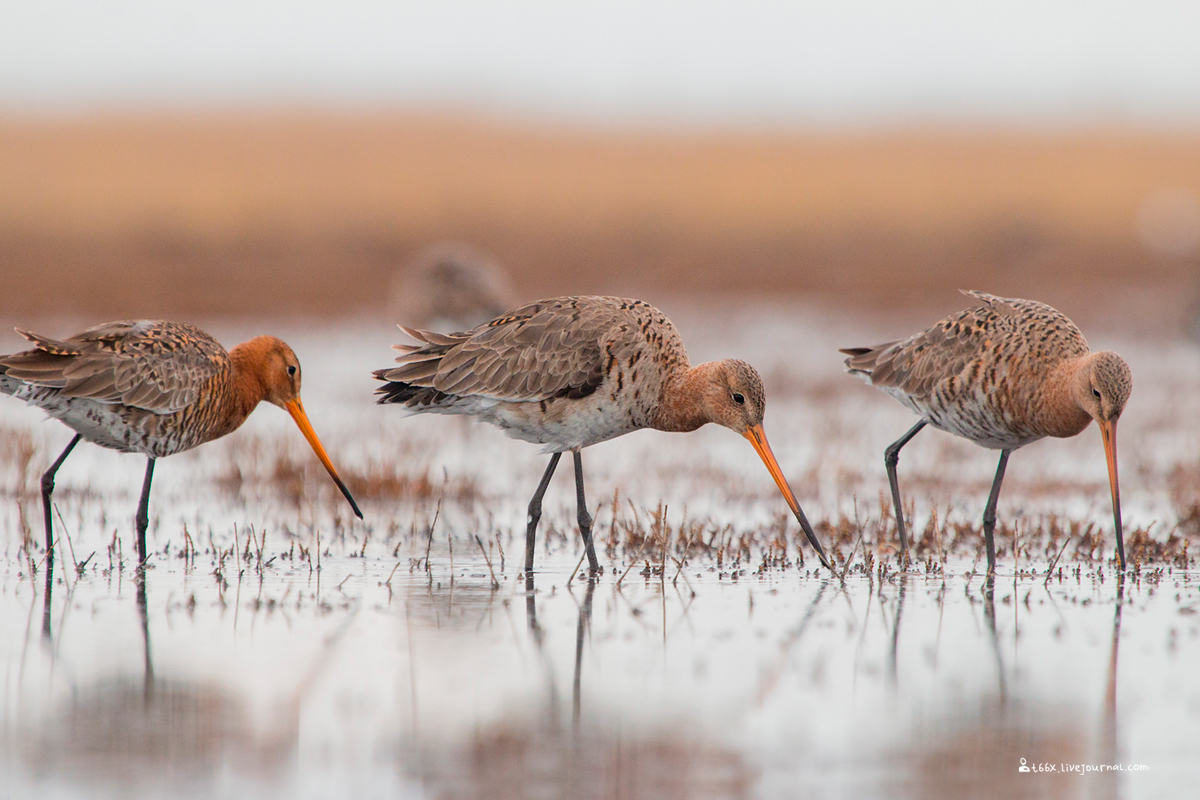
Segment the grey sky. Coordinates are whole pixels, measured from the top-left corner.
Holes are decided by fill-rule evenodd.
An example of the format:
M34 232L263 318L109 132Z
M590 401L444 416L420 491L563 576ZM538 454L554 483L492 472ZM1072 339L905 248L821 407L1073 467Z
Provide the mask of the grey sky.
M379 106L467 110L606 122L845 125L939 121L1032 124L1195 124L1200 120L1200 2L1008 1L1003 2L846 0L839 2L714 2L674 0L546 2L453 0L0 0L0 114L203 106Z

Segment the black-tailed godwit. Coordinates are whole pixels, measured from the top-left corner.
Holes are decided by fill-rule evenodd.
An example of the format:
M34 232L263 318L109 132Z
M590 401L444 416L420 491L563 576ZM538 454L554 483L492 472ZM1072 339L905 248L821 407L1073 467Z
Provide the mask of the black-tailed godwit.
M1110 351L1091 353L1084 337L1072 320L1046 304L1029 300L1002 298L979 292L963 292L982 303L958 313L907 339L867 348L844 349L847 369L892 396L922 419L885 451L885 463L892 494L903 559L907 559L907 542L896 471L900 450L927 424L1002 452L983 517L989 574L995 571L994 532L996 504L1010 452L1045 437L1074 437L1095 419L1102 435L1108 466L1119 564L1125 567L1116 452L1116 426L1132 389L1131 371L1124 360Z
M643 428L686 433L714 421L747 438L761 457L823 564L829 565L822 548L773 455L762 427L766 397L760 376L749 364L732 359L691 366L683 343L673 324L661 311L639 300L586 296L549 299L527 304L470 331L446 335L403 328L420 345L397 345L399 366L374 372L383 381L378 402L402 404L409 413L467 414L501 427L510 437L539 444L552 456L528 508L525 571L532 575L535 536L543 496L562 453L570 451L574 458L579 526L592 572L600 569L591 538L592 520L587 512L580 449Z
M291 347L273 336L259 336L227 351L207 333L184 323L140 320L104 323L62 341L18 330L35 349L0 357L0 390L43 410L76 431L76 435L41 478L47 549L52 549L51 497L55 474L81 439L123 452L146 454L148 461L136 518L139 560L145 562L149 494L156 459L178 453L225 435L238 428L261 401L268 401L287 410L359 518L363 516L313 430L300 401L301 369Z
M496 259L485 252L469 245L457 242L442 242L431 246L419 253L402 273L397 274L392 281L390 312L417 328L446 332L466 330L489 321L515 306L518 300L508 274Z

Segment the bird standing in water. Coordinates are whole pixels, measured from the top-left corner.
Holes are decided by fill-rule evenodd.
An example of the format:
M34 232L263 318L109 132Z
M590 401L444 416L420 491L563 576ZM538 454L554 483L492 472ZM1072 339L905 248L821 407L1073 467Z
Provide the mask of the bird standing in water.
M1102 435L1109 475L1119 564L1125 567L1116 452L1116 426L1133 387L1130 369L1120 355L1107 351L1091 353L1084 337L1072 320L1046 304L1029 300L1002 298L979 292L964 292L982 304L955 314L907 339L867 348L844 349L847 370L892 396L922 419L885 451L885 463L893 499L902 556L907 561L907 543L896 471L900 451L927 423L1001 453L983 519L989 574L995 571L994 529L996 505L1008 458L1013 450L1048 436L1073 437L1095 420Z
M525 305L467 332L446 335L401 328L421 345L397 345L399 366L376 371L380 404L401 404L408 412L470 415L499 426L510 437L543 445L543 452L553 454L528 508L525 571L532 575L536 529L541 513L541 500L563 452L574 454L578 521L592 572L601 569L592 543L592 520L586 509L580 449L643 428L675 432L689 432L713 421L747 438L763 460L822 562L829 565L821 546L780 469L762 428L766 396L760 376L749 364L732 359L691 366L681 338L670 320L659 310L641 301L609 297L582 296L548 299Z
M82 438L117 451L147 455L148 461L136 518L139 561L145 563L149 495L155 461L221 437L237 429L262 400L287 409L359 519L363 516L335 469L308 420L300 400L300 364L289 346L275 337L259 336L227 351L206 332L185 323L141 320L104 323L62 341L18 330L35 348L0 358L0 391L41 409L76 431L75 437L41 478L47 551L52 552L51 496L56 472Z

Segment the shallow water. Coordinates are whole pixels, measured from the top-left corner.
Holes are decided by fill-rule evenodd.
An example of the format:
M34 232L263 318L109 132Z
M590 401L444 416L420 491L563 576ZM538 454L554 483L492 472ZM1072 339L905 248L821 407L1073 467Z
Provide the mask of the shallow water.
M394 568L391 559L326 558L319 573L292 565L244 573L222 589L207 563L160 562L142 584L126 572L55 583L47 611L44 587L9 569L1 593L5 796L730 797L1168 796L1196 780L1195 742L1200 731L1200 682L1192 667L1200 656L1200 587L1191 575L1119 584L1084 574L1053 581L1000 579L991 593L977 575L850 577L845 585L795 569L731 579L699 567L660 577L606 575L594 583L567 580L571 565L559 557L537 579L533 594L510 572L493 585L484 559L440 556L425 569ZM1144 766L1146 771L1084 776L1019 774L1022 757L1031 764Z
M904 409L839 374L837 359L810 355L888 335L809 313L698 318L684 309L676 315L696 359L735 354L757 364L769 383L768 435L807 512L817 522L857 514L864 531L843 585L798 559L795 523L780 541L783 502L748 445L722 429L682 436L642 433L591 449L584 459L605 574L592 584L573 574L580 556L569 475L558 475L547 498L532 592L518 575L525 503L545 463L533 448L455 419L405 419L369 404L369 367L387 364L392 333L367 327L282 331L305 363L305 405L339 468L359 482L366 523L354 521L285 415L266 407L228 439L159 463L152 503L152 566L141 581L133 570L130 528L144 461L82 445L59 475L60 544L48 584L35 479L70 434L12 401L2 403L0 606L0 797L1145 797L1181 796L1200 778L1200 584L1189 560L1147 564L1121 583L1114 579L1106 475L1097 434L1035 445L1013 456L999 512L1035 541L1050 515L1097 526L1104 544L1089 558L1069 548L1047 581L1050 556L1034 546L1015 563L1003 539L1000 577L989 587L969 546L901 575L887 543L869 533L883 515L881 449L912 423ZM1120 431L1126 525L1163 540L1179 526L1182 471L1198 451L1195 431L1174 422L1198 401L1196 359L1183 345L1114 341L1129 356L1138 385ZM972 523L981 513L994 458L932 431L905 449L900 474L920 531L932 515ZM1125 766L1123 773L1020 774L1021 758L1029 765ZM653 536L680 536L665 558ZM219 337L231 343L246 333L229 324Z

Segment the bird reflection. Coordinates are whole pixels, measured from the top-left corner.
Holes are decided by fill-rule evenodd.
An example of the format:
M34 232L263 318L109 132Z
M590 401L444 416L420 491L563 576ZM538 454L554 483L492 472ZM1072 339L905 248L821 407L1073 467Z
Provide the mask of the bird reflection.
M526 583L526 610L529 633L546 666L550 713L525 720L510 715L478 731L464 743L434 752L423 751L423 762L431 767L427 776L430 795L451 800L513 800L532 797L618 797L630 800L672 798L746 798L753 797L757 774L738 752L701 741L676 724L647 732L629 723L622 725L606 720L602 708L583 713L581 698L583 651L589 635L596 580L588 580L579 607L576 625L571 735L561 734L561 702L548 652L550 640L538 619L532 577Z
M54 559L53 548L47 554L45 561L45 577L43 601L42 634L43 642L48 645L52 644L52 602Z
M455 580L451 575L447 580L435 582L431 579L425 591L412 591L407 595L408 607L413 619L437 630L467 632L478 629L481 620L492 612L497 601L497 589L487 582Z
M904 608L908 579L907 571L901 573L896 612L893 623L892 638L889 659L889 675L893 687L897 681L897 662L899 634Z
M583 603L580 608L577 627L573 688L573 721L575 729L578 733L580 719L581 705L581 681L582 655L585 636L590 627L591 622L592 602L595 585L595 580L587 580L587 587Z
M135 574L137 611L143 646L142 676L120 674L74 689L67 706L49 720L37 736L30 737L27 758L36 771L90 781L97 779L128 786L145 783L178 780L194 781L214 776L227 755L245 749L251 738L243 702L236 695L217 686L155 678L150 635L145 572ZM287 755L287 735L273 747L257 747L267 763L277 763ZM50 578L48 569L43 636L50 640Z
M899 757L908 767L893 796L905 796L927 800L970 800L974 798L1079 797L1079 777L1062 773L1020 773L1018 768L1024 758L1031 763L1079 763L1086 752L1087 734L1072 708L1017 703L997 704L993 698L979 698L977 702L962 703L947 717L937 717L906 736L907 744Z
M334 636L279 711L264 725L253 724L243 696L216 683L205 683L162 676L155 670L148 609L146 572L135 572L136 606L143 647L143 667L141 676L120 673L72 689L66 704L23 738L24 759L36 775L51 775L90 784L99 782L124 788L155 786L197 787L207 785L230 767L238 774L275 777L294 760L298 740L300 703L319 675L340 632ZM49 610L51 577L48 568L42 633L47 641L53 641Z
M1104 703L1098 740L1099 744L1097 764L1118 765L1120 756L1118 738L1117 711L1116 702L1118 653L1122 610L1124 603L1124 573L1118 573L1116 599ZM1093 796L1099 799L1119 797L1119 772L1100 772L1093 775L1094 783Z
M989 573L986 577L984 583L984 614L994 655L997 670L1000 704L1002 709L1007 703L1008 693L1003 657L996 624L996 615L994 601L994 588L995 577L993 573Z
M576 630L575 655L572 694L572 720L573 728L578 731L580 725L581 701L582 659L584 644L591 623L592 603L597 579L593 577L586 580L586 588L583 601L580 605ZM527 623L534 643L546 666L549 698L548 707L548 716L553 726L559 718L559 709L558 690L549 656L545 649L545 633L537 621L536 606L536 592L532 573L526 573L526 607Z

